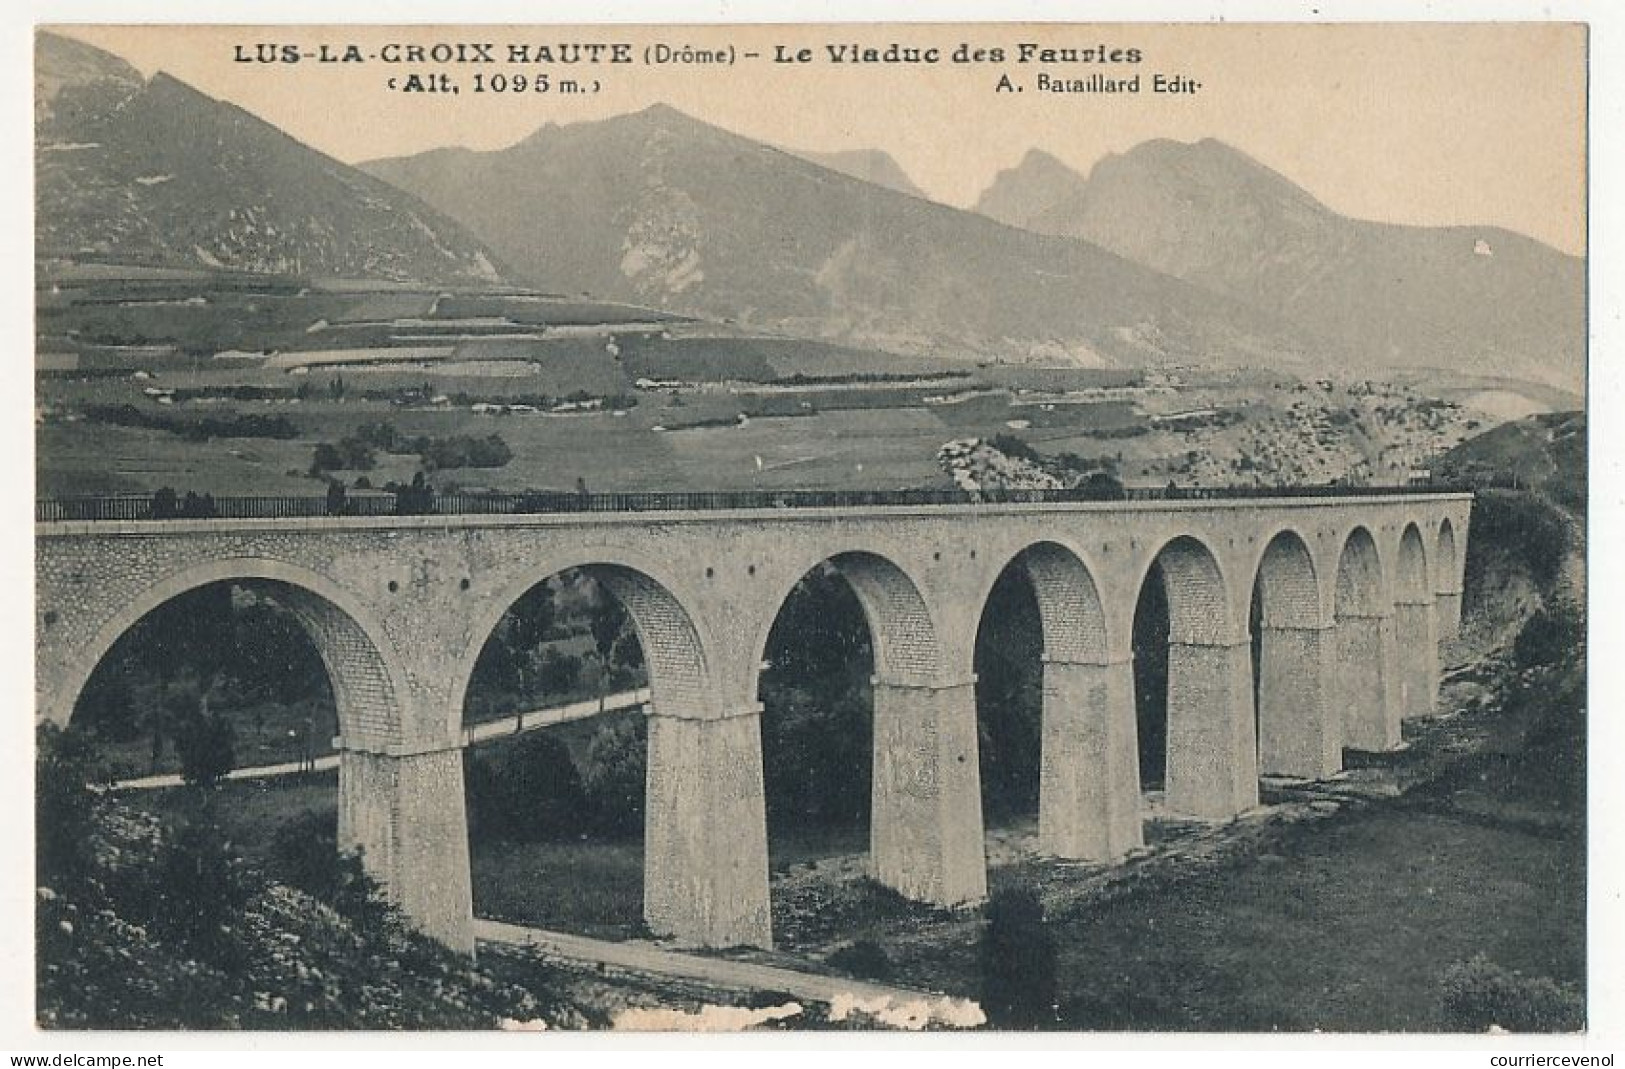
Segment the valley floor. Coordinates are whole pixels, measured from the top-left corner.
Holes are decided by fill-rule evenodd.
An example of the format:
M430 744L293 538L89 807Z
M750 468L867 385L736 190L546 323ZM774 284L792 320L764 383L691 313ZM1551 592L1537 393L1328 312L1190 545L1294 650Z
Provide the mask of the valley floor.
M1045 902L1058 957L1060 1027L1085 1030L1322 1031L1435 1031L1449 1028L1442 999L1447 972L1479 955L1504 968L1583 990L1585 967L1585 863L1583 830L1561 821L1536 821L1420 793L1386 798L1393 776L1357 777L1341 791L1290 792L1235 823L1216 826L1153 821L1146 854L1115 868L1037 859L1024 851L1034 831L1029 820L990 833L991 884L1033 886ZM980 913L937 911L904 902L863 878L862 831L775 843L773 898L776 952L730 952L730 957L836 974L854 944L871 944L860 978L975 998L979 992ZM576 843L488 844L475 850L476 911L482 916L611 939L640 938L641 843L585 841ZM263 825L271 812L333 804L332 774L257 795L235 811Z

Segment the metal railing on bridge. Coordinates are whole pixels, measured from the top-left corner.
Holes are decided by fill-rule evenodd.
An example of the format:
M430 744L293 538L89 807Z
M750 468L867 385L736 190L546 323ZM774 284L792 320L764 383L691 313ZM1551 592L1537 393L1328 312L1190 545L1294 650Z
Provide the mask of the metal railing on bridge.
M782 490L598 493L557 491L495 493L404 490L399 493L353 493L343 497L291 496L132 495L60 497L36 500L36 522L135 521L178 519L269 519L344 516L373 517L423 515L469 516L872 507L879 506L974 506L1121 501L1161 501L1384 496L1467 491L1467 487L1431 483L1381 486L1320 486L1180 488L1131 488L1088 486L1060 489L1015 489L972 491L956 489L851 490Z

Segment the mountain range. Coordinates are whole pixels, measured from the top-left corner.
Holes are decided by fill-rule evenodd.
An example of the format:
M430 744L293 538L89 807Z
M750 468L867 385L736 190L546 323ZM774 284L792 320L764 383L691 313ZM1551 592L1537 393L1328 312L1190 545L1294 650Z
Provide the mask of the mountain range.
M1286 178L1220 141L1151 141L1098 162L1086 176L1038 149L996 178L972 212L930 202L886 152L791 153L742 137L662 105L598 121L544 126L510 148L483 152L451 147L351 167L309 148L267 123L161 73L147 80L121 59L74 40L40 32L36 68L37 254L45 256L312 275L520 285L631 301L757 328L902 352L1082 365L1220 364L1378 372L1391 367L1473 370L1580 389L1584 355L1584 261L1498 227L1415 227L1357 220L1336 213Z
M497 281L502 273L486 248L453 223L406 194L304 145L240 108L218 101L163 73L146 80L123 60L74 39L40 31L36 44L36 255L173 267L207 267L282 274L477 283Z
M877 149L858 149L844 151L822 152L787 150L804 159L823 167L869 183L922 199L929 199L889 153Z
M487 153L455 148L362 164L368 173L406 190L463 224L528 283L550 289L579 290L769 329L900 351L1113 365L1294 361L1306 355L1290 328L1253 308L1135 264L1088 243L1036 234L862 181L658 105L633 114L567 126L547 125L513 147Z
M1280 315L1307 333L1319 349L1346 354L1356 365L1480 369L1575 389L1582 382L1584 354L1584 261L1517 233L1490 226L1419 227L1358 220L1336 213L1288 179L1223 142L1210 139L1191 144L1157 139L1097 162L1087 177L1036 151L994 181L975 210L1032 231L1090 242L1135 262Z

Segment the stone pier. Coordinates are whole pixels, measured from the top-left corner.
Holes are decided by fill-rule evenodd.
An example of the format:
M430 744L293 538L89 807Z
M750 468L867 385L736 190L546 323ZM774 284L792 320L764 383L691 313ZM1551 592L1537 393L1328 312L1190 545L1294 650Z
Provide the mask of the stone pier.
M1143 844L1132 665L1127 657L1110 663L1073 663L1046 657L1043 662L1039 835L1041 852L1054 856L1104 862L1114 861Z
M1249 642L1197 643L1170 641L1168 662L1166 802L1170 812L1205 819L1227 819L1258 805L1257 762Z
M893 683L876 679L873 685L874 752L871 813L871 868L875 879L910 899L943 907L978 902L987 895L974 679L945 685Z
M1418 717L1431 715L1435 710L1438 688L1438 641L1435 617L1436 608L1433 597L1424 596L1396 602L1394 622L1399 656L1400 705L1402 717Z
M645 918L652 932L691 945L721 947L744 945L770 948L772 940L768 895L768 867L759 704L725 718L695 719L655 714L649 715L644 870Z
M1335 629L1335 670L1336 690L1342 711L1344 744L1355 749L1376 752L1390 750L1400 743L1400 709L1396 665L1397 653L1393 616L1385 612L1366 614L1351 612L1339 615Z
M472 898L462 750L455 744L420 753L376 753L341 748L339 766L338 843L342 851L360 850L364 869L381 884L388 898L426 934L457 950L473 953Z
M1440 591L1435 597L1435 618L1440 642L1448 641L1457 637L1460 629L1462 608L1462 593L1460 589Z
M1343 727L1340 713L1328 691L1335 692L1336 667L1335 632L1331 627L1264 626L1261 631L1258 694L1259 770L1263 774L1322 779L1338 772L1342 766Z

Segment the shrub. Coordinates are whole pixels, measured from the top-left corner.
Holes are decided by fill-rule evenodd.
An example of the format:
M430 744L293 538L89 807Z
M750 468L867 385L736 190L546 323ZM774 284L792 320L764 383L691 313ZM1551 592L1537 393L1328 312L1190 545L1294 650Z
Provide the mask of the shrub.
M240 861L220 830L206 814L167 834L160 848L150 897L146 899L143 921L206 960L219 962L232 952L229 928L250 896Z
M832 967L857 978L883 982L893 978L894 966L884 948L871 940L863 939L839 948L826 958L826 963Z
M1539 495L1523 491L1485 490L1474 495L1471 519L1472 538L1468 541L1466 565L1467 582L1470 587L1481 577L1494 552L1509 552L1528 569L1542 591L1550 591L1557 580L1564 560L1571 547L1570 528L1559 510Z
M310 468L312 475L334 470L370 470L376 466L376 457L370 444L361 438L347 437L336 443L322 442L316 443Z
M363 933L386 931L398 921L395 909L388 902L379 883L365 869L360 851L340 851L337 841L337 814L329 810L310 810L283 822L273 834L270 855L274 876L331 907Z
M634 713L616 723L599 728L588 743L581 779L593 826L601 832L612 835L631 835L642 831L644 813L647 754L647 730L645 721L641 714Z
M96 800L87 785L98 774L94 743L80 730L42 723L36 731L36 860L38 881L46 887L60 882L74 883L88 873L93 861L90 839Z
M1514 642L1513 650L1518 665L1525 667L1553 665L1579 650L1584 640L1584 623L1575 607L1565 602L1555 601L1546 607L1538 610L1525 621Z
M473 836L485 840L537 841L580 832L587 810L580 779L566 746L546 732L533 732L496 747L488 755L469 752L465 758L465 786Z
M1483 1032L1494 1026L1513 1032L1570 1032L1583 1030L1585 1026L1585 1007L1583 998L1573 990L1546 977L1528 977L1495 964L1481 954L1450 968L1444 979L1443 1009L1447 1027L1458 1031Z
M1123 483L1116 476L1104 471L1097 471L1089 475L1080 486L1091 500L1123 500L1126 495Z
M987 920L980 946L982 977L982 1006L990 1023L999 1028L1028 1029L1051 1026L1057 1023L1056 949L1045 923L1043 906L1036 893L1026 886L997 890L986 907Z
M993 436L988 443L994 449L1013 459L1023 459L1035 464L1043 465L1043 458L1041 454L1020 437L1005 433L1000 433Z
M402 443L410 445L420 456L426 468L432 471L449 468L496 468L504 466L513 458L513 451L499 434L482 437L459 435L442 438L423 437Z

